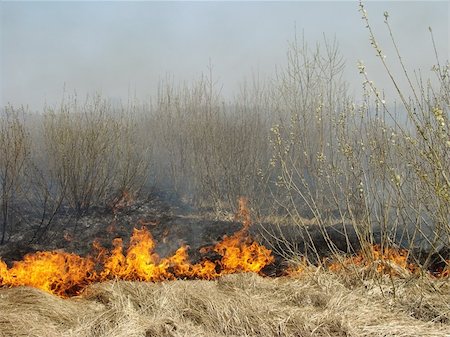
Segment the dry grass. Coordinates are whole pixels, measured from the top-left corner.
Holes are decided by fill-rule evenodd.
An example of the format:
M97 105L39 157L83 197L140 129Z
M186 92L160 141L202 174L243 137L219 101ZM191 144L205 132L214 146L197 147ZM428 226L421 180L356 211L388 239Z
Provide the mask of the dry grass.
M64 300L34 289L26 288L4 289L0 290L0 336L97 336L293 336L450 336L450 285L448 281L420 279L399 279L393 283L389 280L381 280L377 285L373 281L361 282L351 285L340 276L319 271L294 278L263 278L254 274L229 275L214 281L178 281L158 283L114 282L92 285L81 297ZM392 290L395 284L395 299Z

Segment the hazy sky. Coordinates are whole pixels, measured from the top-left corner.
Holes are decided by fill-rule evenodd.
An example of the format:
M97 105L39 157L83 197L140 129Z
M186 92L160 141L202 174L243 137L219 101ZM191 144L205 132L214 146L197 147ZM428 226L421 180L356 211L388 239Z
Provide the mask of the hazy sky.
M387 86L387 81L369 44L368 34L360 15L357 1L224 2L90 2L1 1L0 6L1 106L9 102L15 105L27 104L33 109L41 109L45 103L54 104L61 98L64 86L68 92L76 90L80 96L96 90L111 98L126 100L130 94L144 100L155 93L159 80L169 74L177 80L190 81L206 71L210 59L216 77L223 86L222 91L226 98L232 97L242 81L257 72L263 77L273 74L276 67L285 65L288 41L294 37L294 26L312 44L323 39L323 33L331 38L336 37L346 62L345 76L350 83L352 92L356 95L360 94L361 80L356 65L358 60L364 60L369 74L380 86ZM432 26L441 58L445 60L449 59L449 22L450 10L448 1L368 1L366 7L370 19L390 62L395 58L383 22L383 12L387 10L402 53L409 67L421 69L428 76L434 58L428 26Z

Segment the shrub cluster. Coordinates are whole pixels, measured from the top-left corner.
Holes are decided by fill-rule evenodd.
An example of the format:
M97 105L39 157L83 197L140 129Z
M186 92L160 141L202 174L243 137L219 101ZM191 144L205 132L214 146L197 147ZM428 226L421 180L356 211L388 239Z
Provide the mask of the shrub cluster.
M211 70L192 84L176 85L170 80L162 81L152 104L129 103L125 106L114 105L98 95L91 96L81 103L76 96L65 97L59 106L44 108L42 115L32 115L22 108L6 107L0 121L1 243L20 220L20 209L26 205L42 215L41 231L45 231L55 214L64 206L80 216L93 207L105 205L122 193L137 193L144 187L154 186L172 191L197 206L219 211L232 209L238 196L247 195L261 216L288 217L288 222L304 229L313 222L321 228L339 222L352 225L362 244L372 244L377 232L383 244L401 243L413 249L418 245L425 245L436 251L450 240L450 131L449 121L450 87L449 64L442 65L438 59L433 67L437 81L413 80L407 71L394 38L393 43L409 86L402 88L385 61L362 4L361 12L368 28L371 41L383 68L393 81L397 92L385 94L373 83L363 64L359 64L364 90L362 103L357 103L348 95L343 77L344 64L336 41L327 40L313 48L297 37L288 45L287 61L270 80L243 85L235 99L225 103ZM387 31L393 36L386 16ZM398 99L400 107L392 108Z

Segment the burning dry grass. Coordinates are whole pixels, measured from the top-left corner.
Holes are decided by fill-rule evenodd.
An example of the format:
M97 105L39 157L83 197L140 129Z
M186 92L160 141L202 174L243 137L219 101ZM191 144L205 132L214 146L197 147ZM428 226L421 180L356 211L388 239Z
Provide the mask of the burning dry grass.
M122 238L114 238L113 243L114 248L110 251L102 247L98 242L94 242L95 254L87 257L60 251L47 251L28 254L20 261L15 261L10 268L0 259L0 286L32 286L63 297L70 297L78 294L89 284L115 279L135 281L158 281L180 279L213 279L223 275L242 272L253 272L258 273L266 266L272 263L274 259L270 250L251 239L248 231L251 224L249 213L246 206L247 202L245 198L241 198L239 202L239 211L235 218L242 221L243 227L232 235L223 237L221 241L212 246L201 248L202 253L213 252L220 255L220 259L216 261L205 259L195 265L190 262L187 245L182 245L171 257L161 258L155 251L155 242L152 235L146 228L134 229L127 252L124 253Z
M297 277L265 278L252 273L227 275L212 281L200 280L180 280L157 283L114 281L90 285L79 297L63 299L36 289L22 287L0 290L0 336L74 336L78 337L97 336L271 336L417 336L450 337L450 285L448 280L431 280L427 278L397 279L380 278L378 282L372 281L359 281L351 285L339 275L320 270Z
M286 270L286 276L275 278L263 277L257 274L274 260L271 251L252 240L249 235L250 217L243 198L236 219L243 222L243 228L207 249L219 255L220 259L214 261L204 260L195 264L190 264L185 245L181 247L171 257L161 258L153 251L155 243L147 229L135 230L125 254L121 239L116 239L113 251L107 251L97 245L97 256L84 257L62 252L44 252L28 255L10 267L0 263L0 306L0 336L74 336L78 337L99 336L174 336L355 336L417 336L450 337L450 283L446 274L421 273L417 266L408 263L407 251L372 246L356 256L327 260L319 268L304 261L297 268ZM22 286L34 286L40 290Z

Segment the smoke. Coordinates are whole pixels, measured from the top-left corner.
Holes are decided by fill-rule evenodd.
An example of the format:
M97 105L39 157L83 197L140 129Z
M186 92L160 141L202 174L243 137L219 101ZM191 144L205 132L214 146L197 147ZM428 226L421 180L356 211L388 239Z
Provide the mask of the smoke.
M126 100L130 95L145 100L156 92L159 80L169 73L181 81L191 81L205 71L210 61L214 67L214 73L226 100L236 94L240 82L256 73L264 76L274 73L276 67L284 64L287 41L293 38L295 28L312 45L321 40L323 32L328 36L336 36L347 62L347 75L353 92L359 96L361 80L356 69L357 60L366 60L369 70L377 62L357 10L357 4L349 2L299 2L277 3L264 2L246 3L204 2L200 3L170 2L50 2L46 3L24 2L2 2L1 7L2 105L10 102L16 105L27 104L34 110L40 110L45 103L53 104L59 100L64 86L83 95L88 92L99 91L106 96ZM425 70L429 69L434 56L429 43L428 26L433 26L440 54L448 56L448 4L444 2L369 2L367 6L377 31L385 32L382 22L384 9L390 12L394 30L409 63ZM387 87L388 78L374 78L381 87ZM388 45L389 37L381 34L383 45ZM379 72L371 71L376 77Z

